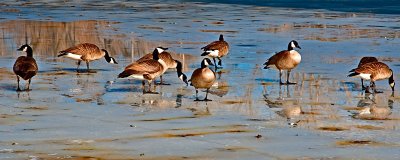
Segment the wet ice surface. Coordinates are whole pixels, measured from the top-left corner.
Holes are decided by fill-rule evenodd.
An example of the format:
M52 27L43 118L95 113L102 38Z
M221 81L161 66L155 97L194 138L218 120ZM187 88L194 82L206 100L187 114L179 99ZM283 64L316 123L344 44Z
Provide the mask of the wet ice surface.
M389 65L393 70L397 82L399 69L399 43L398 16L360 13L261 7L247 5L194 3L114 2L89 4L84 2L49 2L29 3L4 1L1 5L0 74L0 158L23 159L45 158L50 159L68 158L141 159L246 159L369 158L399 159L399 98L397 90L392 98L387 81L377 82L378 90L384 90L384 94L362 95L359 79L346 77L349 70L355 67L362 56L375 56ZM157 86L158 95L142 95L141 82L132 80L117 80L117 76L130 62L160 45L170 48L176 58L184 62L184 72L190 77L192 71L201 65L200 48L206 44L217 39L220 33L224 34L231 47L229 55L223 58L223 68L218 74L218 83L211 89L210 102L194 102L194 88L185 86L177 79L174 70L168 71L164 77L171 86ZM56 57L57 51L81 42L92 42L107 50L119 61L118 65L107 64L103 59L91 63L91 67L96 73L76 73L74 60ZM292 38L298 40L301 47L302 62L292 73L292 79L299 85L279 87L277 70L262 70L262 63L275 52L285 49ZM38 75L33 78L31 92L15 93L16 79L12 72L12 66L16 57L23 54L15 51L19 45L25 43L25 30L40 69ZM201 99L205 92L200 92ZM80 68L85 69L85 63Z

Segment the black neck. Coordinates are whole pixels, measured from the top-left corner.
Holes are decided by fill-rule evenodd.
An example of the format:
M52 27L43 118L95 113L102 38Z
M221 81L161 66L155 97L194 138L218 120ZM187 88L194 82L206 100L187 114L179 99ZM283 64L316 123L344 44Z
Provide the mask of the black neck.
M389 84L394 82L393 71L391 69L392 73L391 76L389 78Z
M33 52L32 48L28 47L27 46L26 54L27 52L27 57L33 57Z
M220 35L219 40L220 41L224 41L223 35Z
M104 58L105 58L107 62L110 62L111 60L111 58L106 50L101 50L106 53L105 54Z
M206 62L204 60L201 64L201 68L206 68L208 66L204 63Z
M291 41L288 45L288 51L295 49L292 47L292 43Z
M159 55L157 54L159 54L157 49L155 49L152 54L153 55L153 59L156 60L160 59L159 58Z
M174 61L177 63L176 69L177 69L178 76L180 76L181 73L182 75L182 71L183 67L181 62L177 60Z

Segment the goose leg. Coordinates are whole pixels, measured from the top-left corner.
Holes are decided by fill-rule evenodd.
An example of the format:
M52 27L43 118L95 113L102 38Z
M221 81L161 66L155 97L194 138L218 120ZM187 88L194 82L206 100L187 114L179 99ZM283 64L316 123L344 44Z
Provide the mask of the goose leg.
M220 66L222 66L222 59L221 61L220 57L217 57L219 61L218 64Z
M149 81L149 87L147 92L144 93L149 94L158 94L158 92L155 92L151 91L151 85L152 81Z
M195 101L200 101L198 98L198 89L194 89L196 90L196 97Z
M213 101L207 98L209 90L209 88L207 88L206 93L205 99L202 101Z
M279 71L279 75L280 81L280 85L284 85L285 83L282 82L282 77L281 79L282 75L282 72L284 71L280 70Z
M290 74L291 70L288 70L287 73L287 85L293 85L297 83L289 82Z
M374 93L383 93L383 91L377 91L376 88L375 82L371 82L373 83L373 89Z
M30 80L29 78L27 87L26 91L30 91L30 87L31 79Z
M363 83L363 79L361 79L362 90L365 90L366 88Z
M15 91L21 91L19 84L20 80L18 74L17 77L17 90Z
M367 94L371 93L370 90L373 86L373 82L371 81L370 80L370 84L367 88L366 86L365 93Z
M217 69L218 69L215 58L213 58L214 65L215 71L214 69L215 73Z
M77 72L79 72L79 67L81 63L81 60L78 60L77 65L77 70L76 68Z
M145 87L145 82L146 81L142 80L142 88L143 94L146 92Z
M89 64L89 63L90 62L86 61L87 68L87 72L90 73Z
M160 77L160 83L157 83L157 85L169 85L171 84L165 83L163 81L162 74Z

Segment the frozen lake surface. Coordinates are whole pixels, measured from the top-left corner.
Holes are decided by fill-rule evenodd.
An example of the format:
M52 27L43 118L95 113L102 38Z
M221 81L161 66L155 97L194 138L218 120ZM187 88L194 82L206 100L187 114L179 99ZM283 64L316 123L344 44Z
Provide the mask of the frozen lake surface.
M348 71L356 67L360 58L364 56L374 56L389 65L395 74L394 80L398 82L400 70L399 55L400 18L396 10L388 14L377 11L371 12L358 8L353 11L339 9L304 7L289 8L282 6L235 3L216 3L183 1L141 1L129 2L111 1L61 2L57 1L35 2L17 2L5 0L0 3L0 159L400 159L400 137L399 126L400 115L398 86L393 96L387 81L379 81L376 86L385 93L373 95L363 94L359 79L347 77ZM168 71L163 78L172 85L155 87L159 95L143 95L140 81L117 79L117 75L130 63L159 46L168 47L174 57L184 62L184 73L190 76L194 69L199 68L202 57L200 48L217 38L222 33L230 44L229 56L223 58L223 68L217 73L218 79L209 96L212 102L194 102L195 92L193 87L184 85L177 77L174 70ZM107 64L103 58L90 64L95 73L76 73L74 60L56 57L58 52L76 44L86 42L93 43L108 50L120 64ZM292 73L291 79L299 84L288 86L280 86L278 72L274 70L264 70L262 63L276 52L285 49L291 39L297 40L301 47L302 62ZM16 92L16 78L11 69L16 58L24 53L15 50L27 41L32 47L40 72L32 79L31 92ZM205 92L200 92L200 98L204 97ZM371 110L381 110L377 114Z

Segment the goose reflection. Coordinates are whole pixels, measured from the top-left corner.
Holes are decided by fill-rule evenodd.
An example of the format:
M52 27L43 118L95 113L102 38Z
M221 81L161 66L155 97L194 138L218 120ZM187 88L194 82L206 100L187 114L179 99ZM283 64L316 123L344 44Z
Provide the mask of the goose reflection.
M356 113L354 113L352 117L357 119L372 120L383 120L390 119L390 115L392 114L393 105L394 101L393 101L392 97L394 97L393 92L392 94L389 98L388 96L387 104L382 105L382 104L376 102L377 98L375 94L366 94L365 97L358 102L357 107L361 107L361 109Z
M290 92L289 85L285 85L285 86L280 85L279 90L279 96L276 98L272 97L272 95L268 94L266 90L266 88L264 88L266 94L264 94L264 99L267 104L268 107L272 109L278 109L275 113L280 116L287 119L287 121L291 121L291 119L293 119L303 114L303 112L299 104L298 100L291 98L291 94Z

